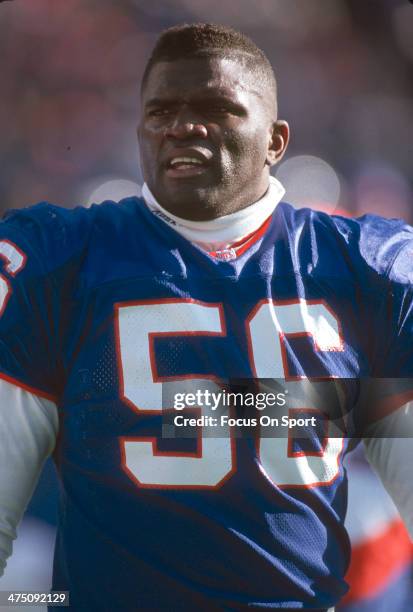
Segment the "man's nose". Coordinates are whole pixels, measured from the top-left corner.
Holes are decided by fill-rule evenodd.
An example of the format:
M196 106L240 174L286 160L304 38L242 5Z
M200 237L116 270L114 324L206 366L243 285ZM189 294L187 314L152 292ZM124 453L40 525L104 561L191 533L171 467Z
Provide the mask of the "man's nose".
M170 138L181 139L185 139L194 137L203 138L207 138L208 132L206 125L196 117L194 113L189 112L189 110L182 110L176 114L172 122L165 130L165 135Z

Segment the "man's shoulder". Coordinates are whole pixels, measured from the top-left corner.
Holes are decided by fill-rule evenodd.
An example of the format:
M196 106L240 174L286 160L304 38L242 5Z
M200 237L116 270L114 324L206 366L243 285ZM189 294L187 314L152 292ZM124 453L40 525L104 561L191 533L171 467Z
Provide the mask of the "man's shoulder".
M400 219L385 218L377 215L369 214L356 218L322 212L307 208L295 209L287 204L283 204L283 213L287 224L296 238L297 244L301 242L307 250L315 251L318 258L325 259L332 258L336 265L340 262L346 263L351 269L369 273L392 278L394 268L400 268L402 261L406 272L406 259L409 253L413 253L413 227Z
M368 214L361 217L349 219L337 216L332 216L332 220L337 230L347 241L351 254L354 250L354 258L362 261L371 270L391 280L400 279L397 270L400 259L404 259L404 254L413 250L413 228L402 219L386 218L376 215Z
M12 239L15 237L17 242L21 241L36 252L39 258L45 258L52 266L57 266L88 246L92 237L96 232L107 234L108 240L117 232L122 232L123 228L128 226L131 220L139 216L139 200L134 197L124 199L119 202L107 201L89 207L79 206L69 209L46 202L42 202L28 207L6 212L1 223L1 236Z

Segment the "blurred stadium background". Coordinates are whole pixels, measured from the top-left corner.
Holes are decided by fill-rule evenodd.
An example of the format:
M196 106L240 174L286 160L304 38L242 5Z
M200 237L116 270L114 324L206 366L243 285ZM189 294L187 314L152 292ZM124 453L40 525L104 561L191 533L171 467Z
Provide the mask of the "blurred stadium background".
M139 113L139 82L148 54L161 29L181 22L209 21L227 24L245 31L263 48L274 65L278 81L280 117L288 120L292 128L292 140L286 158L273 172L287 187L287 200L297 206L306 206L353 215L376 213L413 222L413 5L406 0L242 0L165 0L156 3L143 0L16 0L0 3L0 204L2 211L45 200L68 207L138 194L142 182L136 140L136 126ZM354 612L387 610L407 612L413 610L411 567L412 552L392 506L362 459L353 461L354 482L362 483L350 490L351 516L349 520L356 548L368 544L359 561L369 568L366 579L361 568L353 571L355 584L363 575L366 582L356 585L345 609ZM21 531L21 536L0 588L48 589L50 585L51 556L56 510L56 485L52 467L48 464ZM391 607L381 608L386 588L393 588Z

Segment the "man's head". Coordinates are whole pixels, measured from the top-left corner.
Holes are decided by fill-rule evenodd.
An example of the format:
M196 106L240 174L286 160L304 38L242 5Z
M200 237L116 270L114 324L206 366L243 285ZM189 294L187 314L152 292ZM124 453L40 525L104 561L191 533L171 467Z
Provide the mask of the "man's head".
M264 53L246 36L229 28L207 24L195 24L171 28L161 35L149 59L142 81L142 116L138 130L144 178L161 205L177 216L195 220L206 220L229 214L247 206L261 197L268 187L269 170L281 157L288 143L289 132L287 123L277 119L276 83L272 68Z

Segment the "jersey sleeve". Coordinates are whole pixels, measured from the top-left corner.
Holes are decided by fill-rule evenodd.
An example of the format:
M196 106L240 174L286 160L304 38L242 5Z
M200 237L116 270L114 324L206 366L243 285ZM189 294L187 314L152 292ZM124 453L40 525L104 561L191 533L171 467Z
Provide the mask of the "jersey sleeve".
M408 227L402 232L400 242L393 241L392 249L393 253L387 268L381 275L384 281L376 288L370 303L370 323L366 328L370 344L375 347L370 378L361 381L360 407L359 416L363 421L363 428L374 431L375 424L413 399L413 237L413 229Z
M391 266L389 273L389 318L393 333L389 334L390 339L388 349L384 356L384 375L405 378L413 378L413 344L412 340L413 330L413 238L401 247Z
M411 467L413 463L413 379L413 240L407 240L401 246L392 262L388 275L388 292L386 300L387 324L383 321L382 327L377 329L377 333L383 335L383 353L376 366L376 376L370 383L374 391L370 396L369 407L370 417L367 429L368 434L364 441L367 458L380 477L382 482L398 509L413 540L413 480Z
M28 220L23 211L10 216L7 220L0 223L0 377L42 397L55 400L58 390L58 340L57 321L59 304L52 278L47 272L46 261L47 256L39 238L41 230Z

